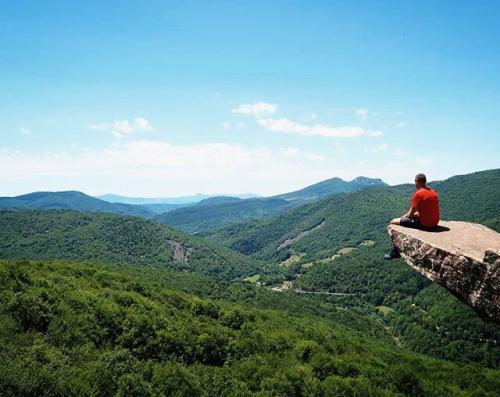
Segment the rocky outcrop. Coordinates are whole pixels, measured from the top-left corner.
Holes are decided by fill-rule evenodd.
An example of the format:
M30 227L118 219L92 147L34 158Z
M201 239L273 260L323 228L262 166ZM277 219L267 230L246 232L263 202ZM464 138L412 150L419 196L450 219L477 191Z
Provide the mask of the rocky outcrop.
M399 250L406 263L432 281L442 285L477 312L483 318L500 323L500 234L482 225L472 223L455 221L442 221L435 231L425 231L389 224L388 231L393 243Z
M194 249L191 247L186 249L186 248L182 246L179 242L172 240L168 240L169 243L173 251L173 257L174 261L184 263L188 263L189 257Z

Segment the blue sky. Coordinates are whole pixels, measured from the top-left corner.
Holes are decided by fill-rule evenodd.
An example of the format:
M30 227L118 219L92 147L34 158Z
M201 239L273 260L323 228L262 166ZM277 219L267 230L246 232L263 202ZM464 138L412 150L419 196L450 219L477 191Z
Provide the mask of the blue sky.
M0 195L15 195L37 190L80 190L92 194L114 193L139 196L173 196L197 193L254 193L267 195L293 190L333 176L351 179L359 175L379 177L391 184L411 182L415 173L424 172L433 180L500 166L500 3L459 1L370 1L176 2L154 1L87 1L82 4L64 1L20 1L3 3L0 15Z

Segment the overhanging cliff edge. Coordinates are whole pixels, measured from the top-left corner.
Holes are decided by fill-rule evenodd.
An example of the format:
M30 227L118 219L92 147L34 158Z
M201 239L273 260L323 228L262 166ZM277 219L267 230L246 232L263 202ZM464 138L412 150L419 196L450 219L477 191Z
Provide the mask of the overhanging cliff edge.
M500 234L480 224L456 221L441 221L435 231L426 231L394 225L388 225L388 231L393 243L399 250L406 263L432 281L441 285L446 288L485 319L500 323Z

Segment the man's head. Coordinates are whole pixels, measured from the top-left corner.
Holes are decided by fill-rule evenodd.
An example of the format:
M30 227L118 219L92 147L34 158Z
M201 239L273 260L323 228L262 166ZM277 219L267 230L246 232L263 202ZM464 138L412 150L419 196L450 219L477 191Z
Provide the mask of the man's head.
M426 186L426 178L425 174L420 173L415 176L415 187L418 189Z

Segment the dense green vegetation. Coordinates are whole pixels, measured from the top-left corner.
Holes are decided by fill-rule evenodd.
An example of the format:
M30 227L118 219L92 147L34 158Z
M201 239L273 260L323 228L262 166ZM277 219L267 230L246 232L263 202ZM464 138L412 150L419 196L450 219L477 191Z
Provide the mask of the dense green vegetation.
M295 256L297 260L272 272L263 273L260 278L261 282L276 283L284 276L294 281L294 288L310 291L319 291L353 294L339 297L321 296L321 300L331 300L348 307L366 307L372 304L371 310L376 310L376 306L387 306L394 315L386 318L387 324L400 339L403 344L415 350L450 359L478 361L485 365L498 366L500 331L499 327L484 322L442 288L433 287L417 273L406 266L402 260L387 262L382 259L384 253L391 245L385 229L388 220L406 211L413 189L412 184L393 187L370 189L350 194L338 194L298 208L269 219L231 225L205 237L219 241L232 248L260 259L281 263ZM440 194L442 218L464 220L483 223L499 231L498 218L500 211L500 170L492 170L452 178L448 180L431 184ZM418 316L418 311L412 310L424 295L435 304L434 309L424 317ZM305 230L309 230L325 221L323 225L302 239L278 250L281 243ZM353 251L346 255L337 255L345 247L353 247ZM367 248L359 244L366 240L373 241L373 246ZM449 332L446 322L457 327L454 332ZM453 315L453 323L448 319Z
M289 208L293 207L293 204L283 199L275 198L261 198L239 199L229 198L225 200L218 199L216 200L208 199L192 206L176 209L157 216L153 219L159 223L171 226L189 233L195 233L210 230L214 230L224 225L238 222L250 219L257 219L280 213Z
M405 345L415 351L456 361L468 360L478 362L486 366L500 368L500 327L494 324L479 321L477 315L469 308L459 302L443 288L433 284L419 292L416 296L407 298L394 305L394 310L386 314L386 320L394 330L405 341Z
M368 311L378 311L377 307L382 306L390 309L383 318L384 322L400 340L403 345L413 350L431 355L456 361L472 361L496 368L500 366L500 326L481 320L473 311L443 288L431 283L410 268L401 260L386 261L382 258L384 251L381 247L359 248L348 255L342 256L327 264L319 264L302 271L300 278L295 283L296 287L311 291L325 291L349 293L354 295L329 300L345 306L352 307L364 307Z
M341 247L354 246L364 240L387 241L385 227L390 219L401 215L408 209L411 196L414 190L413 184L400 186L368 189L352 193L337 194L302 206L271 218L255 221L244 222L224 227L212 233L204 234L207 239L220 242L233 249L256 257L278 261L290 256L294 252L306 252L311 260L333 255ZM464 220L482 223L500 232L500 169L469 174L430 184L439 193L442 219ZM282 242L321 223L324 219L325 224L313 233L285 249L277 249Z
M155 265L179 271L196 272L230 280L252 274L262 269L262 264L258 261L229 250L214 243L210 244L176 230L136 217L126 217L113 214L81 212L64 210L2 210L0 214L0 258L39 259L57 259L94 260L130 263L140 265ZM179 244L187 260L175 259L173 243Z
M72 262L26 262L0 261L0 389L3 395L91 396L95 395L242 396L250 395L271 396L495 396L500 386L500 372L468 364L453 364L398 348L384 340L376 339L330 320L310 315L259 309L221 300L209 300L171 289L163 283L164 279L148 273L140 276L134 267Z
M0 208L18 208L41 209L69 209L83 211L92 211L116 213L126 215L140 216L148 218L153 216L155 212L148 208L140 205L136 205L119 203L112 203L92 197L77 191L64 191L62 192L36 192L14 197L0 197Z
M202 239L141 218L65 210L0 210L0 258L17 259L0 261L0 395L111 395L344 396L482 396L495 395L500 386L500 327L483 321L444 289L426 280L400 260L384 261L381 257L391 244L385 229L388 220L406 211L414 186L401 185L333 195L269 218L226 226ZM479 222L500 231L500 170L490 170L433 183L441 198L442 218ZM268 287L279 285L285 280L294 286L290 292L273 292ZM221 204L217 198L200 204L208 208ZM246 200L223 199L225 205ZM296 235L311 230L300 239Z
M232 197L217 197L206 199L195 205L175 210L159 215L154 218L157 222L171 226L190 233L196 233L212 231L225 225L229 225L247 220L268 218L268 217L302 205L309 201L315 200L321 197L342 192L351 192L377 186L386 186L380 179L374 179L359 177L347 182L339 178L332 178L304 188L300 190L266 198L260 198L240 199Z
M500 232L500 169L485 171L452 177L444 181L430 184L439 192L441 199L441 208L444 219L450 219L467 221L480 223Z
M245 254L276 261L282 261L295 252L305 252L308 260L325 258L334 254L340 249L347 246L354 246L366 239L378 241L387 241L385 227L388 221L395 214L405 211L408 201L407 197L411 192L410 187L398 187L396 188L373 188L354 193L341 193L299 207L277 216L259 221L246 222L228 226L220 229L214 233L206 235L206 240L222 242L229 247ZM300 232L309 230L324 221L324 225L299 241L283 249L278 249L281 243L290 238L297 236Z

